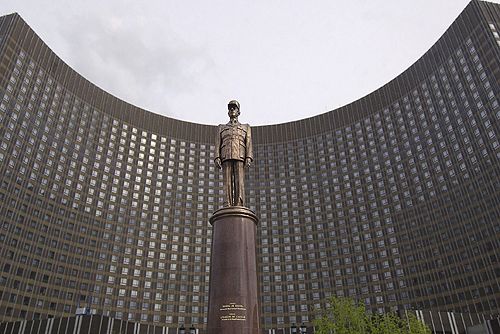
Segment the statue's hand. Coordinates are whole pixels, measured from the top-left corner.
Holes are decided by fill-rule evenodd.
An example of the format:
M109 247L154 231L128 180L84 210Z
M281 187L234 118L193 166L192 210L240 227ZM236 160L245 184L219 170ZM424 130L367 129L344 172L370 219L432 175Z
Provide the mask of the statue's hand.
M245 160L245 163L246 167L250 167L252 163L252 159L247 157Z
M219 169L223 168L222 167L221 160L221 158L217 157L219 158L217 158L214 160Z

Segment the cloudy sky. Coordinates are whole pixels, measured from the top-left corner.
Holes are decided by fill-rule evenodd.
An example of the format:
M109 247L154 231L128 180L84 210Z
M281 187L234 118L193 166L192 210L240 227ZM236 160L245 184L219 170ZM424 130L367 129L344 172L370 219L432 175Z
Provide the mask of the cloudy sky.
M163 0L136 1L120 0L53 1L27 0L1 0L0 15L17 11L57 55L82 75L100 87L126 101L153 112L189 121L210 124L226 122L227 101L238 99L242 105L240 120L256 125L286 122L320 114L356 100L385 84L407 68L428 50L467 5L468 0L317 0L313 1L283 0L235 0L185 1Z

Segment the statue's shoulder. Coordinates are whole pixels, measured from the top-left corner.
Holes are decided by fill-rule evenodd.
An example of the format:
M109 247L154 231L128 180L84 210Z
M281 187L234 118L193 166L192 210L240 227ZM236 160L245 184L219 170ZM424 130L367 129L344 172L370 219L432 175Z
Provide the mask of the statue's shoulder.
M246 131L246 132L250 130L250 126L249 124L245 124L242 123L238 124L237 128L241 130Z

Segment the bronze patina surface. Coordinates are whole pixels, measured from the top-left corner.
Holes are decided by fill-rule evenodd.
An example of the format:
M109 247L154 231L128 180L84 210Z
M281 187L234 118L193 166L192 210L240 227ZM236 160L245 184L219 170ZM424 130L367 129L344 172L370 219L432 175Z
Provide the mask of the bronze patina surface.
M239 123L238 118L240 114L240 106L238 101L233 100L228 103L228 114L231 120L226 124L222 124L218 126L218 133L216 137L215 154L215 162L219 168L222 168L223 173L224 195L224 206L242 206L245 204L244 177L244 168L250 166L253 160L253 154L251 136L251 129L249 125Z

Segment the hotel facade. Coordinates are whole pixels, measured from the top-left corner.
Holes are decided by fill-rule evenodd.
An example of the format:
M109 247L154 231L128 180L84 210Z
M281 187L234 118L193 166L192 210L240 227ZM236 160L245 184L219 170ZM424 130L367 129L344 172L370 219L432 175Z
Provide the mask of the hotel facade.
M262 328L287 328L293 323L311 324L319 308L324 308L330 296L349 297L362 301L371 312L416 310L498 315L500 308L500 5L473 0L440 38L415 64L378 90L344 107L296 122L252 127L255 163L246 174L247 205L259 216L257 258ZM73 316L78 308L88 307L97 314L145 324L175 328L184 323L203 329L206 325L210 265L211 227L208 219L222 204L222 175L213 162L216 126L184 122L140 109L98 88L63 62L17 14L0 17L0 322Z

